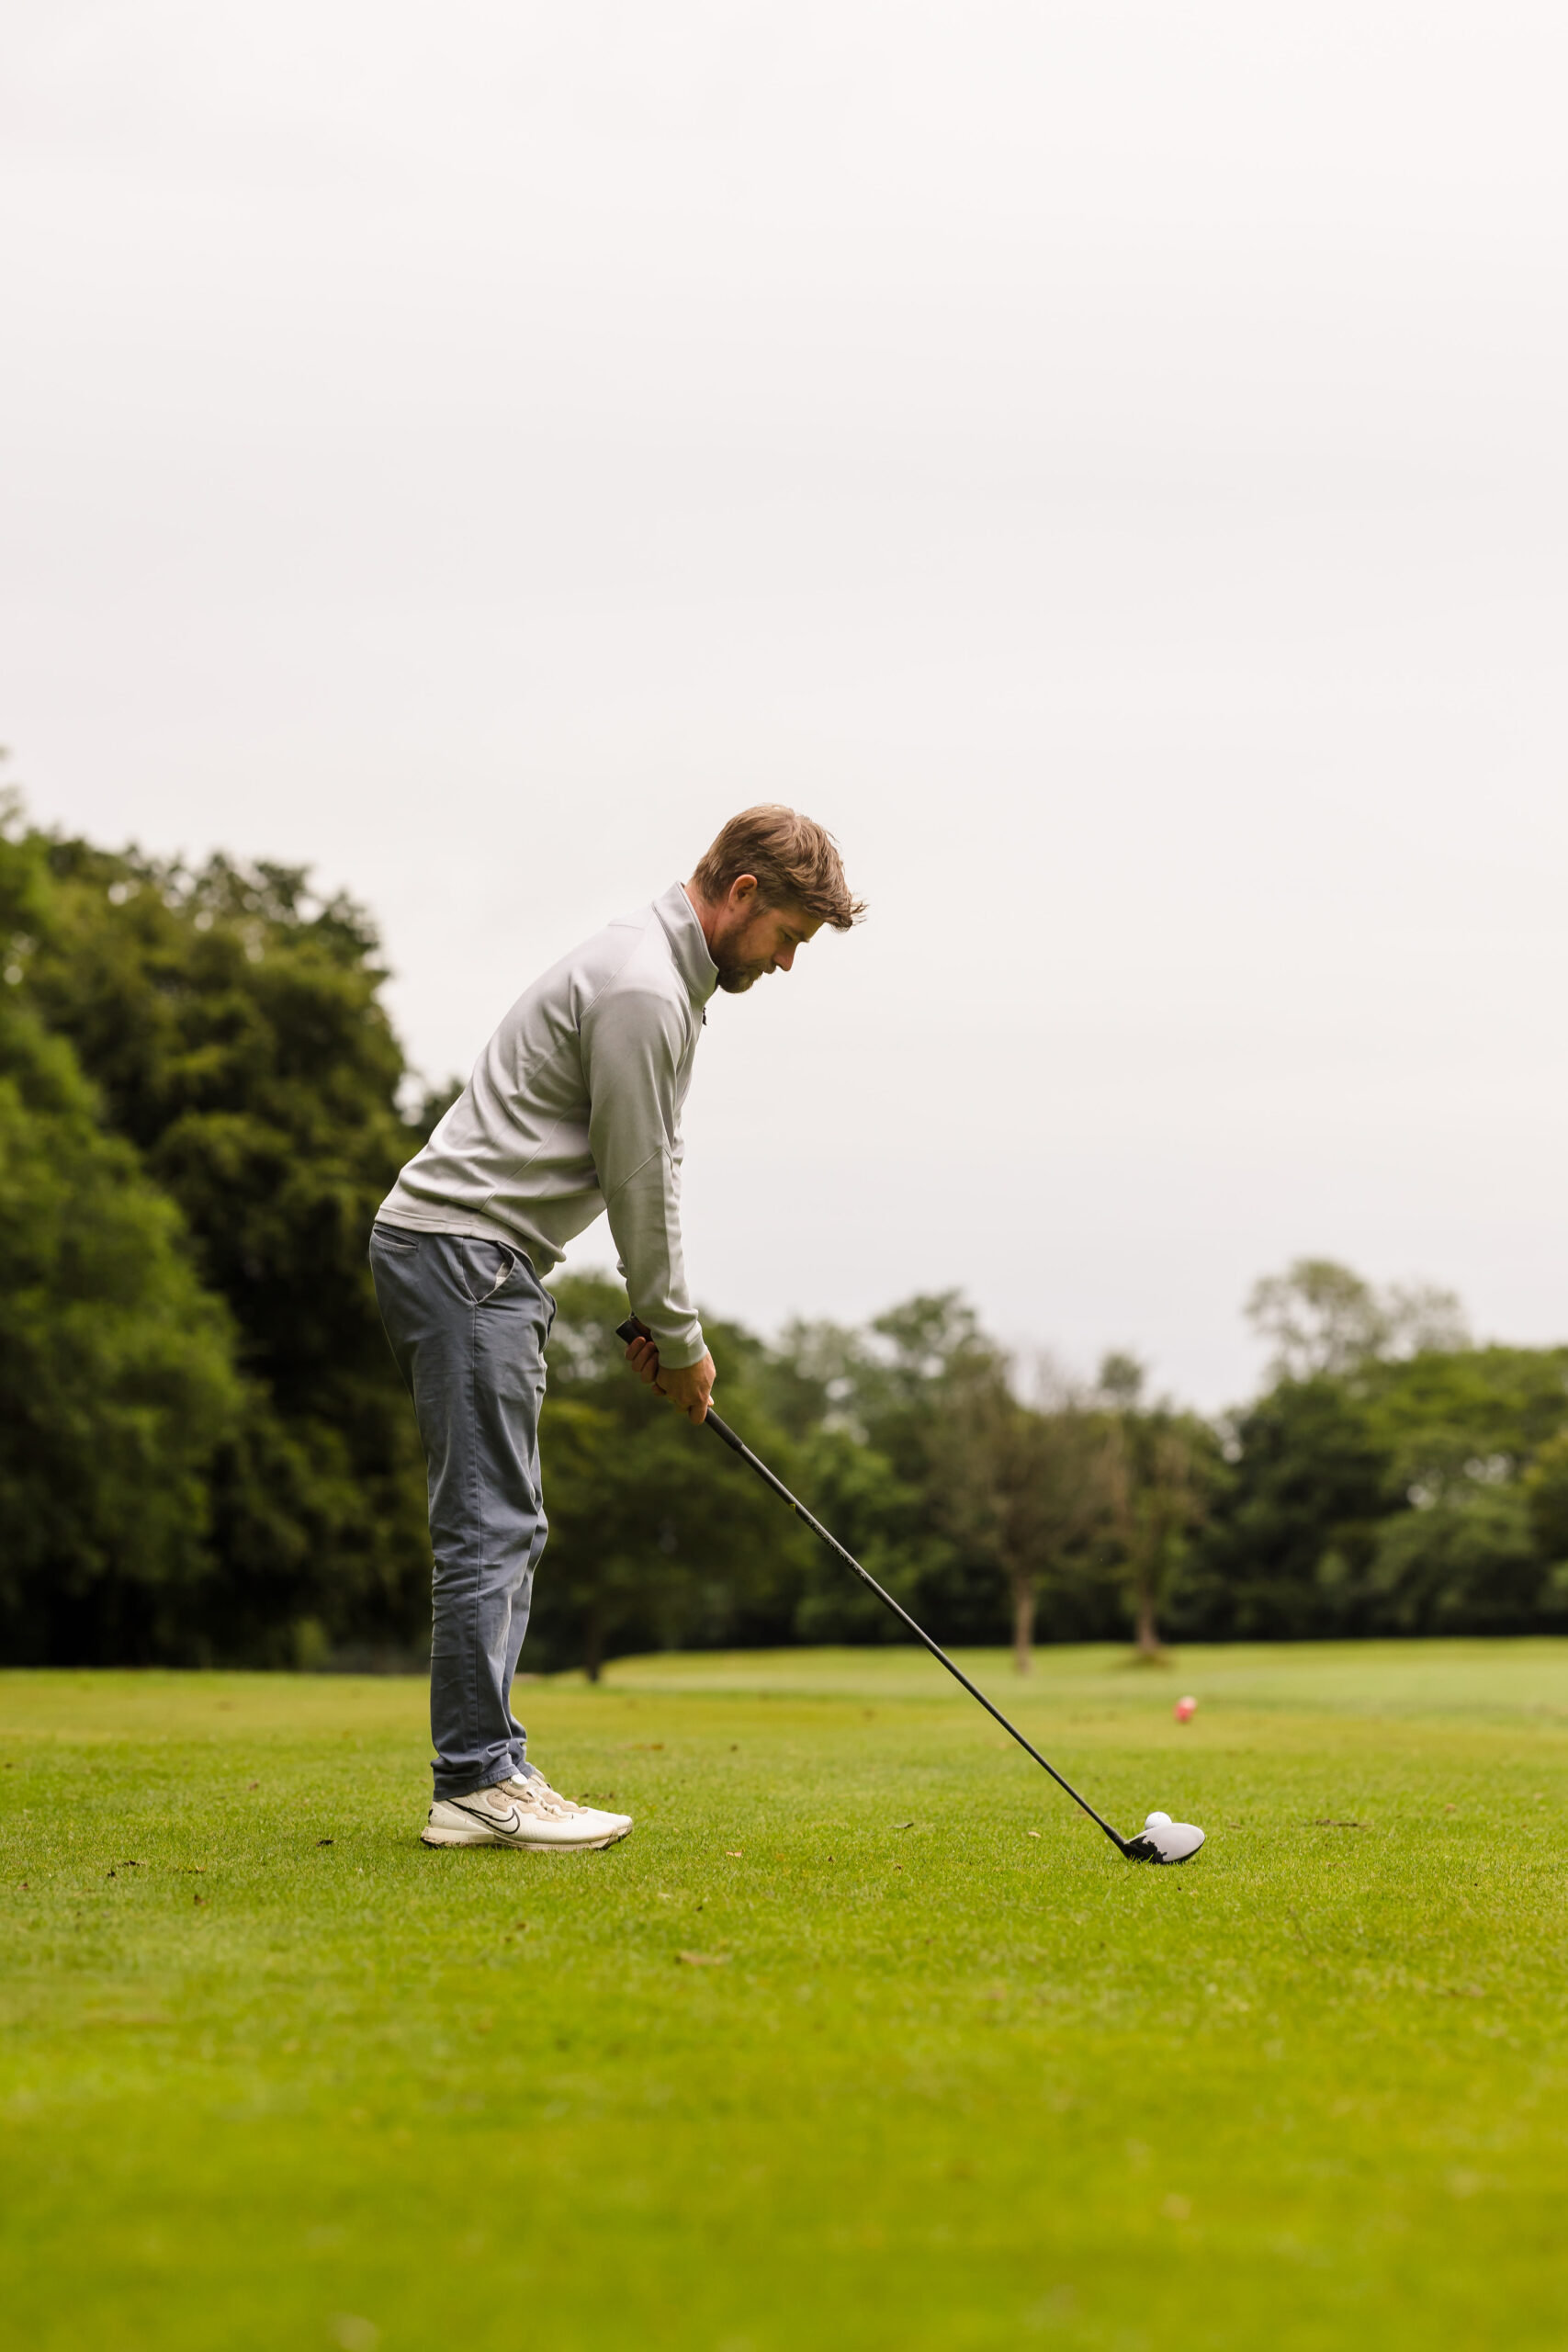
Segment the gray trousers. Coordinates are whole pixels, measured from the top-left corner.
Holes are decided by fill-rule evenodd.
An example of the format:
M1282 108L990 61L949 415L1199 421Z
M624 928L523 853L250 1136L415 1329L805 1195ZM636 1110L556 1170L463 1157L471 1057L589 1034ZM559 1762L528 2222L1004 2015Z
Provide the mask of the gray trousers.
M464 1795L521 1772L527 1776L525 1731L511 1711L512 1686L528 1620L534 1574L547 1537L536 1436L545 1383L544 1349L555 1309L524 1253L488 1240L376 1224L369 1256L383 1324L413 1403L427 1464L430 1527L434 1556L431 1714L435 1798Z

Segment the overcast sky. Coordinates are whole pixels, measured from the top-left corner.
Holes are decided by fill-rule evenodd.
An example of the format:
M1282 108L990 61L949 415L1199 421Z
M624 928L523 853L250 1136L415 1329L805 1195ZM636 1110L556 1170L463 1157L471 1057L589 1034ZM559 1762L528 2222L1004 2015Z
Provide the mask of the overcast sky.
M915 1290L961 1284L1010 1341L1047 1341L1084 1371L1112 1343L1142 1351L1165 1385L1211 1406L1245 1392L1258 1363L1239 1312L1251 1279L1304 1251L1455 1284L1487 1335L1568 1339L1565 863L1567 17L1544 6L827 0L1 0L0 730L35 816L114 842L305 861L369 902L384 926L400 1029L427 1073L464 1069L520 987L578 937L682 875L735 807L783 797L830 825L872 917L712 1016L688 1109L687 1247L702 1297L768 1328L794 1311L859 1318Z

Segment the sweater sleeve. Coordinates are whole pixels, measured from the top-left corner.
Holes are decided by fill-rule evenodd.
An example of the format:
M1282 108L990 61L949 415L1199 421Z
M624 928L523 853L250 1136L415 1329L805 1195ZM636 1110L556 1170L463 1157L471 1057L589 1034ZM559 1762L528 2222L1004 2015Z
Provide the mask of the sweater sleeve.
M674 1370L700 1362L706 1350L701 1326L688 1292L680 1229L679 1204L682 1148L678 1124L677 1075L684 1041L680 1010L656 990L625 987L607 991L590 1008L581 1023L582 1066L589 1099L589 1145L633 1310L653 1333L663 1363Z

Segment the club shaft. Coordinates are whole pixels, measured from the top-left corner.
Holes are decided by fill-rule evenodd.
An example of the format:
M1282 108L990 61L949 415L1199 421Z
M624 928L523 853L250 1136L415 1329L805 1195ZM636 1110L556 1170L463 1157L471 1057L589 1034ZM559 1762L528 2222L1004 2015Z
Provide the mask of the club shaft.
M944 1651L796 1498L710 1406L704 1423L750 1467L908 1630L912 1634L1111 1839L1124 1856L1128 1843L1032 1744Z

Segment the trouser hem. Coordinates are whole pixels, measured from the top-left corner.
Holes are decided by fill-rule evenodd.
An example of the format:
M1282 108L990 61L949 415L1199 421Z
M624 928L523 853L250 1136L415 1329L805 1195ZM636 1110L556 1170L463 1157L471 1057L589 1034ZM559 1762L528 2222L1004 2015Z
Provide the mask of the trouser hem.
M465 1781L460 1786L444 1786L438 1779L434 1782L433 1802L455 1802L469 1796L481 1793L489 1788L502 1785L513 1776L513 1767L477 1784Z

